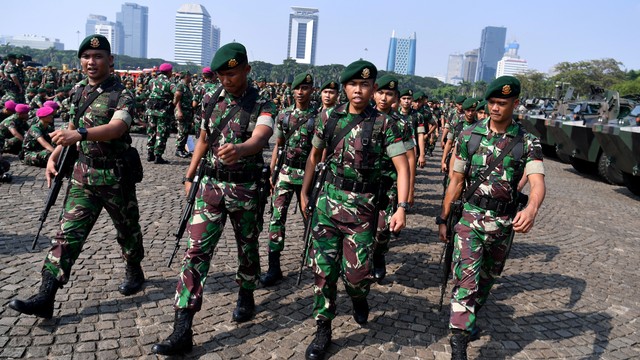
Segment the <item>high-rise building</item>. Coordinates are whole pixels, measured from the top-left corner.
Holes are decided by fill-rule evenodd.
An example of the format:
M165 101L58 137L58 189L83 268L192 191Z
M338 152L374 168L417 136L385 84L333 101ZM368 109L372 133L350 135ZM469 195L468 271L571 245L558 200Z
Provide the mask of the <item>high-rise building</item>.
M404 75L415 75L416 51L416 34L415 32L407 38L397 38L394 30L391 36L388 54L386 71L393 72Z
M87 19L85 29L85 37L95 34L95 25L99 22L107 22L107 17L105 16L100 15L90 14Z
M33 49L45 50L46 49L53 48L56 50L64 50L64 44L58 39L47 38L47 37L30 34L24 34L26 35L6 36L0 37L0 45L5 45L10 44L11 46L22 47L29 47Z
M518 54L519 46L517 42L513 41L506 46L503 58L498 62L497 66L496 77L499 77L505 75L512 75L524 73L528 70L528 64L526 60L520 58Z
M213 26L212 27L211 44L212 54L212 58L220 47L221 32L219 27Z
M89 36L93 34L99 34L106 37L110 44L112 54L118 55L123 54L124 42L124 31L121 23L108 21L106 17L101 15L93 15L93 14L88 17L86 24L86 36Z
M289 18L289 30L288 41L287 58L296 60L297 63L315 65L315 59L317 38L318 26L318 16L319 10L315 8L291 7L292 12Z
M504 27L495 27L489 26L482 30L477 72L476 81L483 81L488 82L492 81L495 77L498 61L503 57L507 29Z
M446 83L456 85L460 84L463 80L463 74L464 54L450 54L449 57L447 71Z
M182 64L192 63L203 66L207 66L212 59L212 45L211 38L212 34L211 17L205 7L199 4L184 4L177 10L175 21L175 35L174 58L177 63Z
M116 22L120 23L124 33L123 50L123 54L134 57L143 58L147 58L148 30L148 7L139 5L134 3L124 3L121 7L121 11L116 14Z
M472 83L475 82L475 77L477 69L478 58L478 54L479 50L475 49L470 51L465 52L464 56L463 73L462 75L463 81Z

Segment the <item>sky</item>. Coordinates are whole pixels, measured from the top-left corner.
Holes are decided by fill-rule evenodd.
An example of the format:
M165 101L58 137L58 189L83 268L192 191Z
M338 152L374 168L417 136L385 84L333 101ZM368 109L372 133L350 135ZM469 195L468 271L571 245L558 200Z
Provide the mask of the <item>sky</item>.
M463 0L431 1L425 0L386 1L380 0L272 0L216 1L192 1L204 5L212 17L212 23L221 29L221 45L233 41L241 42L247 47L250 62L256 60L280 65L287 55L288 23L291 6L319 8L319 23L316 65L347 64L360 58L371 61L380 69L385 70L390 36L395 29L397 37L405 38L415 32L417 40L416 76L445 76L447 69L448 55L462 53L479 47L482 28L489 26L507 27L507 42L515 40L520 44L519 55L528 61L529 69L547 73L559 62L613 58L623 63L623 70L640 69L640 50L638 46L640 0L580 1L547 0L490 2ZM148 56L173 61L175 14L180 5L189 1L161 0L113 0L91 1L67 0L21 0L9 2L2 7L13 16L4 16L0 24L0 35L34 34L60 39L67 50L76 48L85 35L85 23L89 14L105 15L109 21L115 21L123 3L131 2L149 7L149 23Z

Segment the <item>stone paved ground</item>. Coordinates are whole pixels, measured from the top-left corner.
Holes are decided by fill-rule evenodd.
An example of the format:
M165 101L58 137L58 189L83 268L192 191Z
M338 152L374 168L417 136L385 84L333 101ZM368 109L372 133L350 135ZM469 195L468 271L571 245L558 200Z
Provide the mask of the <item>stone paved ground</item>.
M575 358L580 359L631 359L640 357L640 313L637 261L640 236L637 229L640 200L623 187L611 186L576 173L570 166L552 160L546 161L548 193L534 229L529 235L517 235L506 270L479 319L483 336L470 346L470 358L523 359ZM25 298L36 291L40 280L39 269L56 226L61 199L52 211L35 252L29 250L46 193L43 170L20 165L11 155L14 183L0 185L0 358L111 359L152 357L150 346L170 334L173 317L172 301L180 260L167 269L166 262L173 247L173 236L184 201L181 182L188 161L173 157L173 135L166 156L172 164L162 166L145 163L145 178L138 190L147 256L143 265L148 280L143 292L126 298L116 291L125 271L115 240L115 231L107 215L103 212L73 270L71 282L57 294L54 318L48 321L19 315L5 305L15 297ZM331 353L333 359L447 359L450 355L447 334L448 309L437 312L440 273L439 260L442 246L437 240L434 218L439 208L441 190L436 162L432 157L427 168L418 171L416 205L408 217L408 227L393 244L388 259L388 275L383 285L373 285L370 297L371 313L369 324L361 328L350 316L351 305L341 285ZM230 321L238 290L233 278L236 266L235 245L229 224L218 247L206 289L203 308L194 320L195 346L190 358L213 359L301 359L316 327L310 316L312 300L311 273L306 269L300 288L294 285L300 259L302 227L299 214L290 215L288 243L282 260L287 279L276 288L256 290L257 315L253 321L239 325ZM266 235L261 236L262 269L266 269ZM144 137L134 136L134 145L144 154Z

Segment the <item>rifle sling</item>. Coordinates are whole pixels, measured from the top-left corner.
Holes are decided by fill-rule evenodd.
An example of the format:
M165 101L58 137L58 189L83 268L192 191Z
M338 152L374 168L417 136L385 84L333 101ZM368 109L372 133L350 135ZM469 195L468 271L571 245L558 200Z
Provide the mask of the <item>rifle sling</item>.
M371 117L376 112L370 111L366 116L362 116L362 114L358 114L356 118L349 123L343 128L334 136L331 139L331 136L335 130L335 126L333 129L329 129L330 133L329 132L330 140L329 145L327 148L327 154L325 160L330 158L333 154L339 142L354 128L361 123L367 118Z
M253 101L258 97L249 95L246 97L232 109L229 112L220 122L214 130L208 140L209 149L211 149L214 141L216 141L221 134L223 130L234 115L244 107L248 103ZM213 100L207 104L204 121L208 121L213 112L213 109L217 103L223 88L221 85L220 88L214 93Z

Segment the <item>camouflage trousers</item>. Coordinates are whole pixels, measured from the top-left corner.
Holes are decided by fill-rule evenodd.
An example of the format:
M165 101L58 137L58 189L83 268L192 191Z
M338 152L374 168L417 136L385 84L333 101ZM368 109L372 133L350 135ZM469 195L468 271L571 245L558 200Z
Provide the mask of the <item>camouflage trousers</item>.
M163 155L166 148L166 144L170 134L169 132L170 118L166 116L160 116L148 115L147 134L147 149L148 153L153 153L156 155Z
M461 219L455 227L454 248L452 267L454 282L451 299L450 328L471 331L475 328L477 312L486 303L490 290L503 270L511 240L512 227L510 217L493 217L491 213L466 203Z
M106 209L113 222L117 232L116 239L121 248L122 256L128 263L138 264L144 259L144 251L142 234L139 222L139 211L135 189L133 185L122 188L120 184L112 185L94 186L84 185L73 181L68 188L60 221L60 228L45 259L43 270L51 272L58 280L64 284L68 282L72 266L79 256L83 246L103 207Z
M16 155L22 150L23 141L19 139L16 137L11 137L11 138L0 140L1 149L3 153L8 153Z
M193 129L193 114L189 112L183 112L183 120L176 120L177 127L176 150L185 150L185 146L187 142L187 138L189 134Z
M24 94L19 94L19 93L7 90L0 100L0 101L4 102L3 103L7 101L12 100L17 103L24 103L25 99Z
M332 185L325 183L323 193L318 197L316 209L311 219L312 233L312 243L310 256L314 273L314 294L313 315L316 320L333 320L336 314L337 280L341 275L347 294L352 298L362 298L368 295L373 277L371 273L372 266L371 255L374 242L374 227L372 223L374 219L374 206L371 194L364 194L342 191Z
M285 237L286 229L285 225L289 206L294 194L296 195L299 205L300 193L302 185L293 184L279 179L274 189L274 193L272 196L272 213L269 225L269 252L280 252L284 249L285 243L284 241Z
M187 228L189 236L186 252L183 259L174 301L175 309L184 308L200 311L203 299L203 291L211 263L213 252L222 234L227 218L229 216L235 235L237 248L238 264L235 280L244 289L255 290L260 273L259 250L258 238L262 229L258 221L257 206L257 187L256 183L239 184L214 181L205 176L201 183Z
M391 233L389 225L390 224L390 220L397 208L397 189L395 185L387 192L386 208L380 210L378 216L377 229L375 239L374 254L379 255L385 255L389 250L389 244L391 237Z
M28 151L24 152L24 156L22 160L25 165L35 166L45 168L48 160L51 154L51 153L46 150L39 151Z

